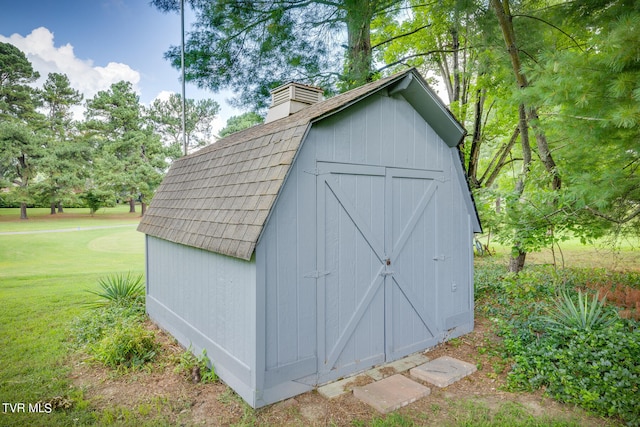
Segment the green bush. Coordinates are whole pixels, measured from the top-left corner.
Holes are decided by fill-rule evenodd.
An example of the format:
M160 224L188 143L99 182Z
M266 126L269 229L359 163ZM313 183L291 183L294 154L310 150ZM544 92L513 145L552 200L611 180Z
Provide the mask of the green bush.
M110 305L102 307L97 307L74 319L70 329L72 341L72 345L77 348L85 348L101 340L106 334L110 333L116 328L122 327L125 323L140 322L144 321L144 308L137 305Z
M113 368L136 368L153 359L158 349L154 333L146 329L143 324L145 318L144 301L144 283L141 275L133 276L129 273L109 276L98 281L102 291L88 291L103 298L99 301L88 305L93 308L74 321L71 327L71 335L75 346L87 352L93 359Z
M95 344L91 348L91 353L96 360L112 368L137 368L150 361L155 357L159 346L156 341L154 333L146 328L139 322L125 322L106 334Z
M515 336L511 336L506 344L512 354L515 363L509 375L509 385L514 389L532 390L544 387L550 395L560 401L579 405L600 415L619 417L630 425L640 425L640 406L637 401L640 390L640 330L629 322L619 321L613 325L602 329L563 332L554 331L535 339L522 340Z
M617 314L605 305L605 299L599 300L597 292L590 300L586 294L581 291L577 292L577 304L567 290L560 290L559 296L549 314L545 319L548 324L549 329L561 332L580 331L605 328L611 326L617 319Z
M142 273L134 276L130 271L126 275L121 273L107 276L99 279L97 284L102 288L98 291L88 290L86 291L102 298L103 299L90 304L94 306L102 306L112 304L118 304L128 306L135 305L144 306L145 286Z
M476 269L476 290L480 289L478 307L490 316L503 339L504 357L513 364L508 377L508 387L513 390L533 390L544 388L548 394L559 401L578 405L597 414L619 418L629 425L640 425L640 408L638 397L640 393L640 323L619 318L612 307L575 289L585 288L588 282L630 282L635 276L613 275L605 271L580 269L554 270L546 266L529 267L520 275L512 275L494 266L478 265Z

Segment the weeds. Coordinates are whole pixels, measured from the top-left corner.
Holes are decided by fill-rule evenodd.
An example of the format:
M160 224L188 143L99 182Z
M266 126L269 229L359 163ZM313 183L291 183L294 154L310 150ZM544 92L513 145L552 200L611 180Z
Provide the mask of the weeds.
M142 275L134 276L130 273L107 276L98 280L101 291L87 291L93 294L100 296L103 300L90 304L93 309L75 321L71 328L74 344L88 353L95 360L109 367L116 369L135 369L154 359L159 349L156 339L155 334L144 327L144 284Z
M124 322L109 333L103 336L100 340L90 347L89 347L94 359L111 368L137 368L154 359L159 348L153 332L146 329L141 323L135 321L133 322Z
M193 354L192 347L190 347L181 354L179 362L175 369L176 372L180 372L191 379L195 383L211 383L216 382L218 378L213 365L207 355L206 349L204 349L199 357L197 357Z

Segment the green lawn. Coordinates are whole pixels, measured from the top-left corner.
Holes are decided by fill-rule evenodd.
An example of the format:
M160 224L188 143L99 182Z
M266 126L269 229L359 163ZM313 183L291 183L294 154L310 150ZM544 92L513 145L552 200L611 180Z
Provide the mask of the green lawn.
M48 209L30 209L28 222L13 218L18 210L0 209L0 305L0 402L34 404L39 401L47 401L57 396L72 398L77 402L73 411L56 411L52 414L12 413L6 410L0 411L0 425L67 425L92 423L92 415L84 406L80 391L72 389L68 377L68 365L67 328L71 320L85 309L83 303L94 299L84 290L96 287L97 279L110 273L131 271L141 274L144 270L144 236L135 230L135 225L139 220L139 214L129 214L122 208L103 210L91 218L86 209L77 211L69 209L62 215L48 216ZM44 232L28 234L2 234L7 232L107 227L118 227L64 232Z
M121 205L113 208L102 208L91 217L88 208L65 208L65 212L61 214L50 215L50 208L34 208L28 209L28 220L20 220L20 212L18 208L6 208L0 209L0 232L18 232L42 230L65 229L77 229L77 228L109 226L132 224L137 224L140 219L140 210L139 206L136 213L128 213L129 209L128 206Z
M577 239L569 239L560 243L552 248L545 248L538 252L527 254L526 265L539 264L554 264L560 268L565 267L591 268L595 267L619 271L633 271L640 272L640 237L624 237L614 242L612 238L608 237L589 244L583 244ZM510 247L498 244L493 238L490 242L490 247L496 258L501 259L506 263L510 252ZM480 243L486 244L487 236L479 236Z

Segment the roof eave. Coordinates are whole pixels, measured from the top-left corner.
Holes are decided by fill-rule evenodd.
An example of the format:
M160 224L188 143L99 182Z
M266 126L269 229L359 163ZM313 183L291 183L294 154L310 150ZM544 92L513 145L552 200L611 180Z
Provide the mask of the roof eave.
M466 134L466 130L455 118L439 97L433 91L418 73L413 71L407 74L389 91L390 95L397 94L401 94L413 107L444 141L449 147L457 147L463 140Z

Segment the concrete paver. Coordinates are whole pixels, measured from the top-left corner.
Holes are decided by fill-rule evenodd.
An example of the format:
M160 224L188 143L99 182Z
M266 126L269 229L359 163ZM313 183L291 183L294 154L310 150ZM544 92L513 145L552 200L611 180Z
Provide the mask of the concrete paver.
M415 378L435 385L439 387L445 387L475 372L478 368L473 364L459 360L448 356L443 356L416 367L410 370L410 375Z
M327 398L334 398L339 396L348 392L350 390L345 390L345 386L352 381L359 375L366 375L377 381L389 376L390 374L403 372L430 360L424 353L416 353L395 361L369 370L360 374L329 383L318 388L318 392L323 396Z
M420 384L400 374L396 374L389 377L364 386L353 388L354 396L373 407L380 412L384 414L393 411L409 404L429 395L431 390L427 387Z

